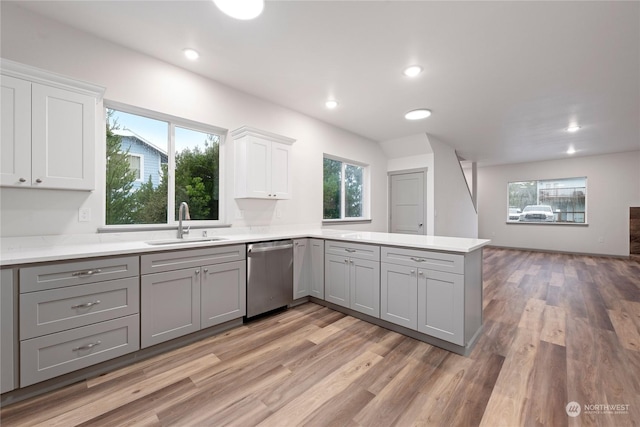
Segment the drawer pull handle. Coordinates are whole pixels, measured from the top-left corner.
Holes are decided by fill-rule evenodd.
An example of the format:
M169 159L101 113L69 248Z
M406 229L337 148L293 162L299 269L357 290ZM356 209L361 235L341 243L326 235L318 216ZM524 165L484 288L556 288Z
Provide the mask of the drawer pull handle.
M81 304L74 305L71 307L72 309L87 308L100 304L101 300L97 300L93 302L89 302Z
M72 349L72 351L78 351L91 349L101 344L101 341L96 341L98 342L88 344L78 347Z
M354 253L357 251L354 249L345 248L345 252L346 251L350 253Z
M80 277L85 276L90 276L101 272L101 269L89 269L91 270L80 271L72 273L72 276Z
M422 258L410 257L410 259L416 262L422 262L426 261L426 260Z

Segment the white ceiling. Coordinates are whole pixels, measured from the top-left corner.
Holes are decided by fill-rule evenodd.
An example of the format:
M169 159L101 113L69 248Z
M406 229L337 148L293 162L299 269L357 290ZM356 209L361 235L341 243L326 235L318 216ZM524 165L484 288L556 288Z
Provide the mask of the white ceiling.
M313 1L267 1L263 15L252 21L237 21L222 14L210 0L198 1L19 1L20 6L308 115L377 141L386 141L426 132L455 147L462 156L485 165L563 158L568 147L574 145L578 156L640 149L640 2L578 1L559 2ZM410 123L402 117L406 111L423 106L434 111L429 119ZM402 76L402 69L410 64L420 64L426 70L414 80ZM202 55L196 63L189 62L180 54L184 47L196 48ZM339 99L340 107L330 111L323 106L327 98ZM573 135L564 130L571 122L577 122L582 129Z

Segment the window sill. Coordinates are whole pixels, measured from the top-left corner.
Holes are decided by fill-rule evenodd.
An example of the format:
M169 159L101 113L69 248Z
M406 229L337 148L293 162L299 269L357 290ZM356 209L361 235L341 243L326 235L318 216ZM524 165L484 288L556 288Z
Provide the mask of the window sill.
M349 219L324 219L322 222L323 225L338 224L346 224L367 223L371 223L373 219L367 218L353 218Z
M111 233L130 232L153 231L172 230L176 230L178 226L178 223L172 225L168 224L142 225L111 225L99 227L97 231L99 233ZM231 224L218 223L198 224L184 222L184 228L197 229L222 228L230 228Z
M575 227L588 226L588 223L580 223L560 222L546 222L542 221L538 222L533 221L529 222L523 221L524 222L518 221L506 221L506 225L539 225L562 226L568 226Z

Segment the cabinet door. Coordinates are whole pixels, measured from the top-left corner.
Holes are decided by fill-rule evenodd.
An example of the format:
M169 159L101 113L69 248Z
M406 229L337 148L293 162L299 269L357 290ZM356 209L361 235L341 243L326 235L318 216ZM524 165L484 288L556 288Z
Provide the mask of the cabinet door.
M293 262L293 299L303 298L309 295L310 287L310 262L309 239L294 239Z
M349 258L336 255L326 255L325 260L325 300L332 303L349 308L350 304L349 276Z
M141 347L144 348L200 330L200 268L185 269L141 276Z
M323 300L325 296L324 289L324 240L318 239L309 239L310 259L310 296L312 296Z
M55 188L85 190L95 189L94 155L96 134L96 99L90 96L34 83L32 89L32 186L39 188Z
M13 271L9 269L0 271L0 337L1 341L0 348L0 393L4 393L13 390L15 386L15 347L17 343L17 337L15 331L15 300L16 296L14 290L13 275Z
M417 330L418 323L417 318L417 297L418 293L417 288L417 278L418 276L416 268L385 263L381 263L381 319L415 330Z
M349 259L350 269L350 308L377 318L380 318L380 263L375 261L356 259Z
M271 194L271 143L270 141L250 136L248 139L246 149L246 193L246 197L255 198L273 198Z
M200 302L201 306L201 328L205 328L243 317L246 313L246 261L241 261L217 264L202 267L201 290Z
M0 126L0 185L5 186L31 187L31 82L1 75L0 112L1 117Z
M292 184L291 171L292 167L291 160L291 146L289 145L276 142L272 142L271 157L271 196L280 199L290 199L292 196Z
M418 283L418 331L459 345L464 345L464 276L459 274L420 269Z

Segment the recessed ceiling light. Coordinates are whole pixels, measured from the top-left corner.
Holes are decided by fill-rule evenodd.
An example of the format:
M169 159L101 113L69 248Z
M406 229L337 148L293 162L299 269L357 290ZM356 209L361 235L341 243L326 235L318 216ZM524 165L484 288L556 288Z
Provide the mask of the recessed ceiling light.
M213 0L216 6L224 13L234 18L241 20L250 20L255 18L261 14L264 8L264 0Z
M577 153L576 152L576 151L574 147L572 146L565 152L570 155Z
M420 66L416 65L412 65L412 66L407 67L403 72L404 75L408 77L414 77L420 74L423 70L424 69Z
M572 125L565 129L569 132L574 132L578 131L581 127L577 125Z
M326 108L330 109L334 109L338 106L338 102L335 100L329 100L325 102L325 104Z
M407 112L404 117L408 120L418 120L426 118L430 116L431 115L431 111L427 109L418 109Z
M183 50L183 52L186 58L190 60L195 60L199 58L199 54L196 50L188 48L187 48Z

